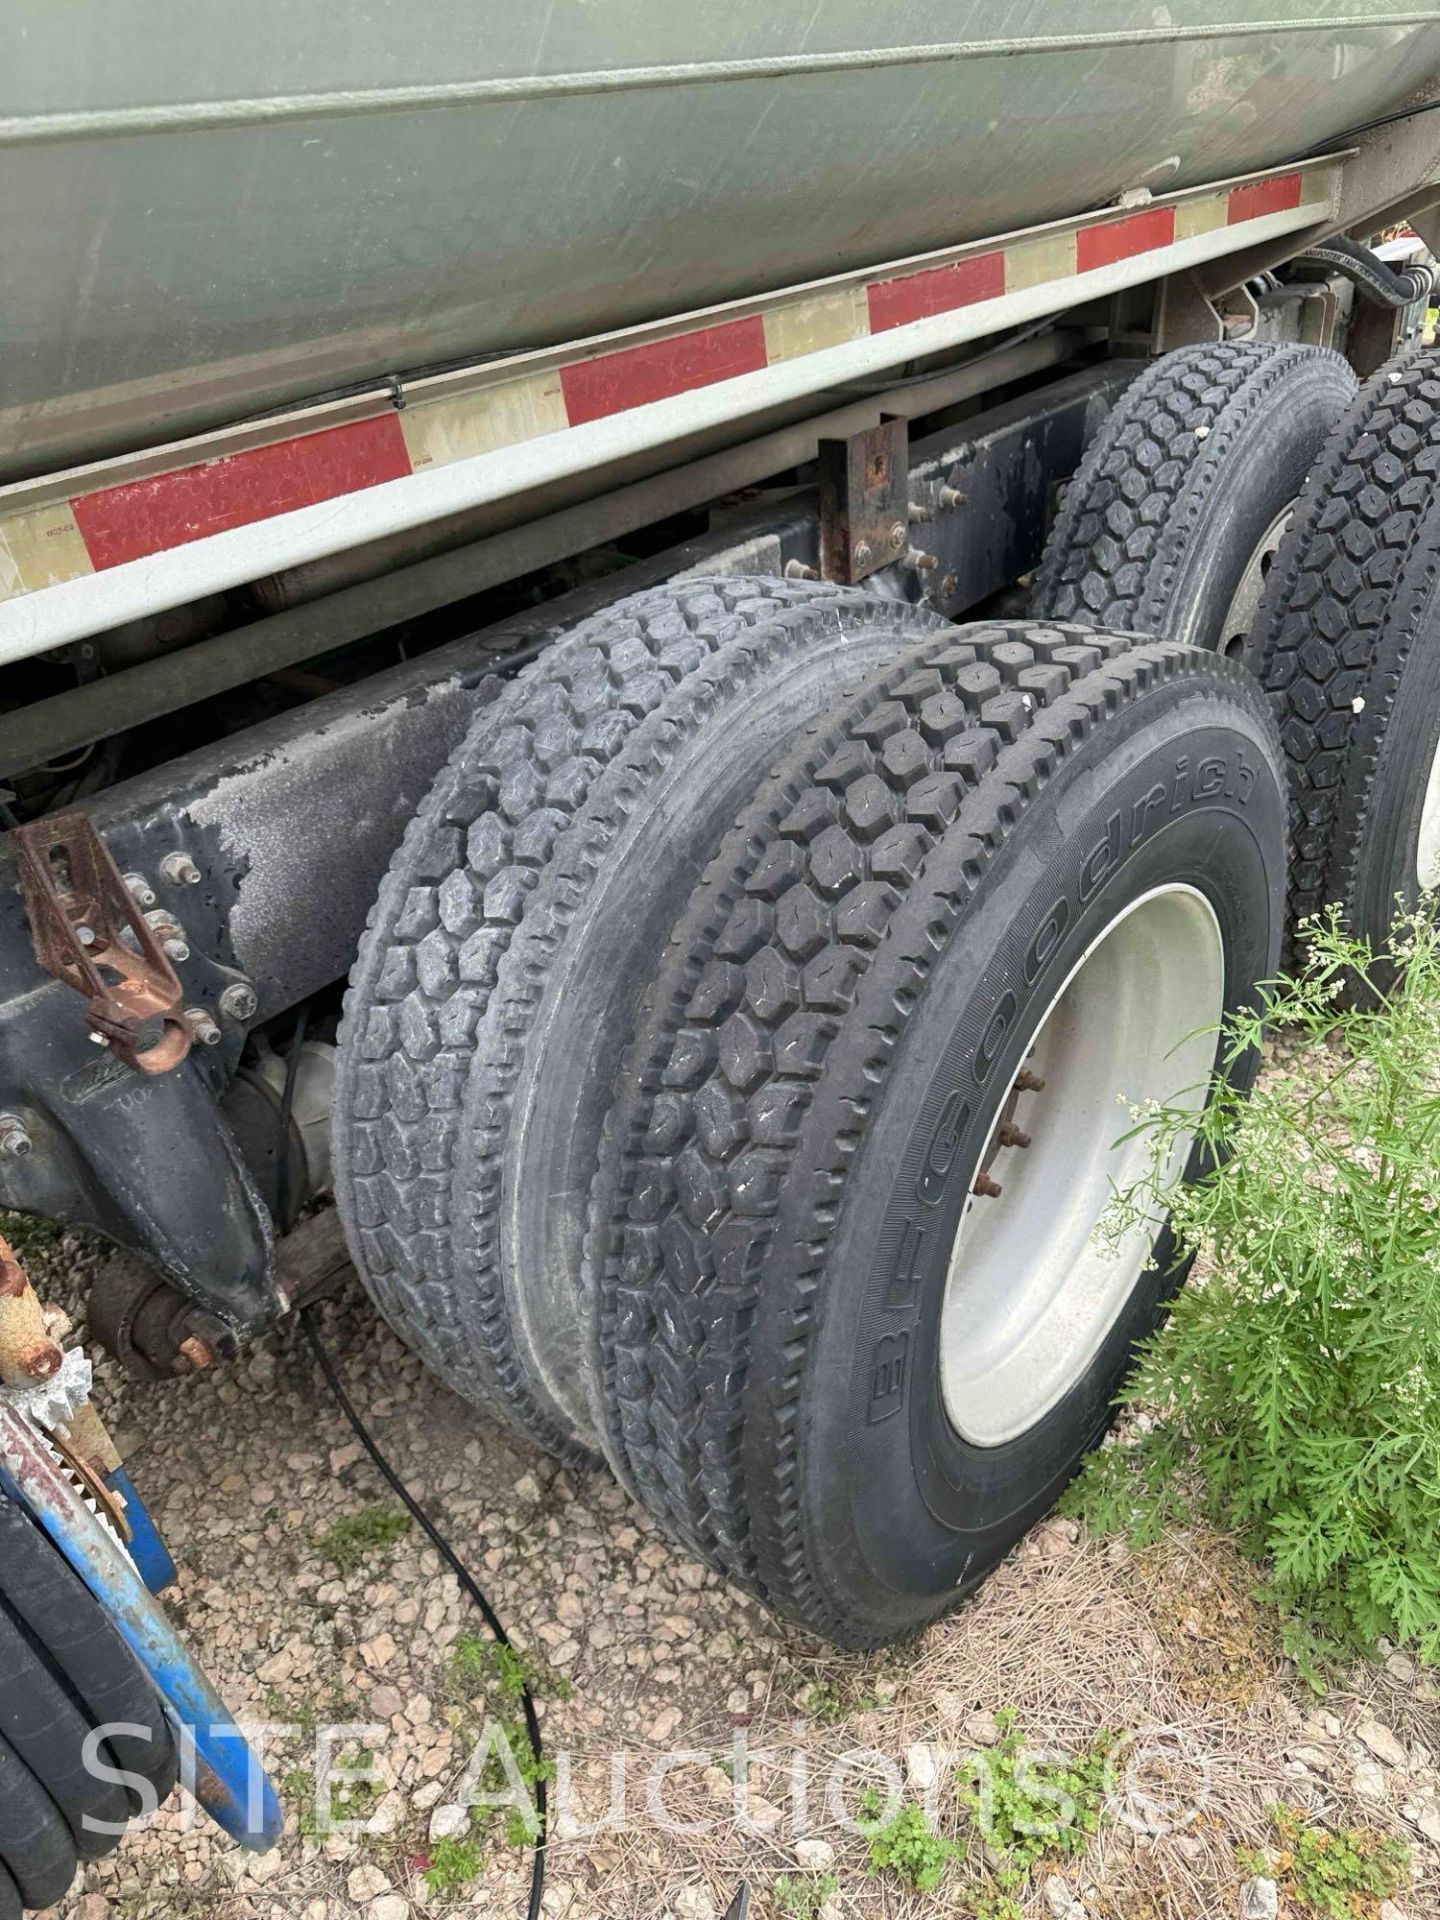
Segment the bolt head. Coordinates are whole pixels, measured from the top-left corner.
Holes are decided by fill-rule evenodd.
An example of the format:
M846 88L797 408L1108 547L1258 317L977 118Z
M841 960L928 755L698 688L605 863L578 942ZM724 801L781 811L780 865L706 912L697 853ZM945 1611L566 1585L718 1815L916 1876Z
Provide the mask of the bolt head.
M255 1013L258 1003L257 996L253 987L246 981L235 981L225 988L219 997L219 1009L224 1016L237 1022L248 1021Z
M869 566L873 557L872 550L868 542L860 541L856 545L853 551L853 561L855 566L862 568Z
M138 872L129 872L122 876L124 883L131 895L143 909L155 906L156 895L144 875Z
M190 1027L194 1040L201 1045L210 1046L218 1045L222 1037L220 1028L204 1007L187 1007L185 1011L185 1018Z
M889 537L889 541L891 548L897 551L904 547L908 540L908 529L903 522L897 521L892 526Z
M160 864L160 871L164 879L173 884L193 885L198 883L202 877L198 867L190 855L181 849L165 855Z

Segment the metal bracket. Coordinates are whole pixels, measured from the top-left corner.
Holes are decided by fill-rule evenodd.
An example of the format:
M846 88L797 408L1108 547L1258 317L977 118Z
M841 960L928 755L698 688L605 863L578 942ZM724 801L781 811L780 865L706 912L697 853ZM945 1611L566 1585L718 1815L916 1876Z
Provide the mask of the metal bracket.
M143 1074L161 1074L179 1065L189 1052L193 1030L182 1014L182 987L156 936L87 816L75 811L14 829L20 887L26 906L37 961L50 975L86 996L91 1030L127 1065Z
M818 450L821 576L841 584L855 584L900 558L908 548L909 506L908 423L904 418L886 417L876 426L840 439L819 441Z

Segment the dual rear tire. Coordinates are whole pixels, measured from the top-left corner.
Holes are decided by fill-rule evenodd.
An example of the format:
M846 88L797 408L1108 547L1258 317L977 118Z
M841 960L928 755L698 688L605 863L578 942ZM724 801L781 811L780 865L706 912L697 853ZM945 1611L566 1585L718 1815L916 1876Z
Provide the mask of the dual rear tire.
M1279 751L1262 696L1240 669L1189 647L1032 621L963 629L868 595L719 580L626 606L570 636L479 719L409 836L378 904L354 980L342 1049L338 1194L369 1286L395 1323L473 1400L571 1458L599 1451L673 1532L780 1611L837 1641L867 1646L917 1627L973 1585L1049 1502L1104 1426L1133 1349L1178 1277L1167 1244L1131 1246L1120 1283L1084 1256L1125 1126L1121 1096L1184 1097L1214 1069L1215 1035L1186 1049L1199 1001L1138 991L1157 963L1204 982L1210 1016L1247 1001L1278 949L1284 817ZM1031 1235L1060 1182L1083 1170L1085 1202L1071 1213L1078 1278L1037 1261L1029 1293L1046 1331L1037 1344L1004 1322L1006 1239L976 1208ZM1043 1026L1055 1057L1051 1121L1036 1110L1034 1163L990 1136ZM1078 1003L1103 1027L1107 978L1132 1016L1089 1052L1064 1037ZM988 1340L1013 1383L1044 1372L1044 1394L987 1391L966 1354ZM642 700L625 664L657 646L668 660ZM1007 1192L994 1202L972 1196L982 1158ZM967 1234L999 1239L972 1264Z
M1247 1079L1254 1060L1222 1061L1214 1028L1276 971L1285 925L1286 842L1296 843L1296 727L1285 662L1316 654L1279 611L1334 518L1335 475L1358 460L1350 371L1333 354L1230 346L1173 354L1132 385L1074 478L1037 577L1032 619L966 628L854 591L759 580L699 581L625 602L563 638L478 717L395 857L352 977L337 1086L337 1192L358 1266L385 1314L459 1392L566 1459L604 1458L673 1535L788 1617L842 1645L871 1646L918 1628L971 1588L1052 1500L1106 1426L1135 1350L1185 1271L1166 1227L1111 1244L1102 1222L1110 1192L1142 1175L1144 1147L1122 1143L1129 1103L1203 1105L1219 1071ZM1419 569L1430 525L1422 502L1406 549ZM1402 409L1440 400L1407 373ZM1168 1173L1199 1173L1200 1150L1185 1147Z

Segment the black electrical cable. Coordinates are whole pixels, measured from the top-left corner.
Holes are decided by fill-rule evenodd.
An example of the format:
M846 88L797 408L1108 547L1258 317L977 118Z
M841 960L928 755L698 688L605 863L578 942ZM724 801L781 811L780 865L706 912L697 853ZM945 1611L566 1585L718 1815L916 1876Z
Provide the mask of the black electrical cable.
M317 1308L312 1305L301 1308L300 1322L316 1363L339 1408L377 1470L449 1568L482 1617L496 1644L513 1652L512 1643L494 1607L443 1534L408 1489L363 1422L342 1385L319 1330ZM534 1802L537 1825L533 1845L533 1861L527 1920L540 1920L544 1890L548 1819L546 1783L543 1774L543 1745L533 1694L521 1668L521 1702L528 1742L535 1761ZM279 1113L280 1156L277 1172L277 1225L285 1231L289 1197L288 1168L291 1118L300 1058L308 1021L308 1007L302 1003L290 1043Z
M384 1480L424 1532L482 1616L495 1642L513 1651L511 1640L491 1603L447 1541L384 1456L354 1408L341 1383L317 1329L318 1310L312 1305L301 1310L300 1322L321 1373L356 1436ZM543 1749L537 1713L529 1684L522 1680L522 1706L527 1736L537 1769L534 1790L537 1830L533 1844L533 1865L527 1920L540 1920L543 1893L548 1829L546 1783L541 1772Z
M1440 100L1398 109L1356 124L1332 136L1328 136L1293 157L1298 160L1304 160L1344 146L1361 134L1440 110Z

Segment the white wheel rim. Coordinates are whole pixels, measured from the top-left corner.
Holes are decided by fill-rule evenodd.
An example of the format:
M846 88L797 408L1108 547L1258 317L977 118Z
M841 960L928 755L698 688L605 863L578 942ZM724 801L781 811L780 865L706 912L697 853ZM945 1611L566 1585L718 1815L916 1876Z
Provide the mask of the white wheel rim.
M1440 890L1440 743L1430 768L1420 819L1417 850L1417 876L1420 889L1427 891Z
M1113 1327L1149 1260L1159 1222L1140 1219L1116 1237L1101 1225L1115 1192L1135 1186L1151 1165L1150 1131L1117 1145L1132 1126L1126 1106L1156 1102L1201 1112L1206 1100L1224 1002L1224 945L1215 913L1202 893L1176 884L1146 893L1111 921L1078 961L1047 1006L1024 1070L1045 1081L1044 1089L1002 1103L970 1184L985 1170L1002 1189L997 1197L968 1196L953 1245L940 1325L942 1397L949 1419L962 1438L979 1447L1004 1445L1038 1423L1083 1376ZM1163 1177L1179 1175L1194 1141L1191 1129L1175 1145ZM1000 1145L997 1137L1010 1109L1031 1145Z
M1220 632L1218 652L1231 658L1242 648L1254 624L1267 581L1270 566L1292 518L1294 502L1286 506L1265 531L1246 564L1226 613Z

